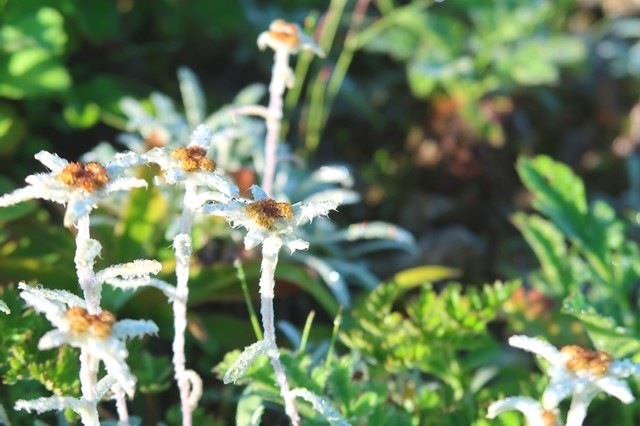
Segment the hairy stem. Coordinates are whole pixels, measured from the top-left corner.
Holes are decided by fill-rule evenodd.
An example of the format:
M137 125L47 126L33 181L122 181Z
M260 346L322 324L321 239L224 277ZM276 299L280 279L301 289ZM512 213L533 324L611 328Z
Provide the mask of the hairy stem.
M281 395L284 401L285 406L285 410L292 422L296 426L300 424L300 418L295 405L295 399L291 393L283 367L280 361L280 354L276 344L273 301L274 297L275 279L275 270L278 260L278 254L282 243L279 239L271 238L267 238L263 244L261 268L261 275L259 283L261 300L261 313L264 332L264 340L269 343L273 343L273 348L267 352L274 370L274 374L277 382L281 390Z
M194 214L192 201L197 195L196 186L188 181L186 184L180 228L180 233L174 239L174 247L176 262L176 281L177 279L175 298L173 303L174 325L175 334L172 347L173 351L174 376L179 388L183 421L183 426L192 426L192 410L195 405L194 401L190 401L190 391L191 387L189 377L186 373L185 364L185 332L187 324L187 315L188 285L192 246L190 234Z
M118 385L114 388L115 395L116 407L119 419L118 426L130 426L130 420L126 402L126 395L122 387Z
M99 418L97 410L97 404L98 402L96 398L95 389L97 383L98 365L98 360L88 351L84 348L81 348L79 360L80 360L80 379L82 398L92 408L83 413L82 420L84 425L99 426Z
M78 280L79 284L83 291L88 313L92 315L100 314L101 310L100 304L101 294L101 286L96 282L94 269L93 268L95 256L90 256L89 252L95 249L96 242L90 239L90 222L88 214L81 217L78 221L77 225L75 262Z
M269 91L270 97L268 107L268 112L266 122L265 151L265 164L262 183L262 187L265 192L270 195L272 191L272 187L277 163L277 151L283 114L283 96L288 83L292 82L293 76L292 70L289 66L289 53L282 49L277 49L274 55L274 64L272 70L272 77L269 87Z

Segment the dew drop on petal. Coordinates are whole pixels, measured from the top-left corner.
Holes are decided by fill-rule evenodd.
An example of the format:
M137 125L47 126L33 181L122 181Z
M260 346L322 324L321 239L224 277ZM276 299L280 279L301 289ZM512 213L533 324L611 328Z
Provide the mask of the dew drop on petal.
M340 279L340 275L337 271L334 271L330 272L328 277L331 282L336 282Z

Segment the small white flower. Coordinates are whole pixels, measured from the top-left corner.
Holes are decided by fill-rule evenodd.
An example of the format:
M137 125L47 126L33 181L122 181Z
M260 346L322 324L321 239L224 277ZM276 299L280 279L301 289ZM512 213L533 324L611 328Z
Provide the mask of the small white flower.
M276 19L270 25L269 30L262 32L259 36L257 40L258 47L263 51L267 46L276 51L281 50L291 54L296 54L303 50L311 51L320 57L324 57L325 53L320 47L316 45L312 38L305 34L297 24L287 22L281 19Z
M28 176L25 180L29 185L0 197L0 207L4 207L32 199L43 199L59 203L67 206L64 221L65 227L76 223L80 218L90 213L102 199L114 192L147 186L145 180L123 176L125 170L141 163L141 158L133 153L117 154L114 160L104 165L93 162L85 164L67 161L54 154L44 151L40 151L34 157L52 171L48 173L41 173Z
M225 177L221 172L217 170L215 162L206 156L213 136L211 129L205 125L199 125L191 135L191 141L187 147L173 149L165 148L155 148L142 155L145 159L160 166L163 180L169 184L177 184L187 182L192 182L197 186L203 186L216 189L222 193L231 196L238 196L239 192L238 188Z
M278 240L292 251L299 250L304 250L308 248L308 242L295 237L296 228L310 221L315 217L326 215L330 211L336 209L341 200L331 200L291 204L284 202L278 202L268 197L258 185L252 185L251 190L254 201L243 199L233 199L226 203L217 203L206 205L202 208L204 212L225 217L233 227L244 227L248 231L244 241L246 249L252 249L268 239Z
M10 314L11 312L8 306L4 301L0 300L0 312L4 312L6 314Z
M549 409L557 407L560 402L571 395L573 400L567 416L567 424L572 426L581 425L585 417L589 404L598 393L604 392L617 398L625 404L629 404L635 400L627 383L622 379L632 376L640 376L640 365L627 360L616 361L607 353L600 351L592 351L573 345L565 346L559 350L552 345L539 339L519 335L509 338L510 345L533 353L542 357L551 364L547 372L551 379L542 397L543 407Z
M492 403L488 409L487 418L492 419L503 413L503 412L516 410L521 412L525 417L527 426L553 426L560 425L560 419L555 410L545 410L539 402L531 398L518 396L506 398Z
M44 350L58 347L64 344L83 349L104 363L108 375L113 377L129 396L133 395L135 388L135 379L126 363L128 352L125 345L124 340L150 334L155 334L158 330L157 326L151 321L143 320L123 320L117 321L111 313L103 311L96 315L90 315L84 307L82 299L69 293L64 293L61 297L53 298L46 297L46 293L37 287L31 287L21 283L18 287L22 290L21 297L38 312L43 313L55 328L42 336L38 344L39 349Z

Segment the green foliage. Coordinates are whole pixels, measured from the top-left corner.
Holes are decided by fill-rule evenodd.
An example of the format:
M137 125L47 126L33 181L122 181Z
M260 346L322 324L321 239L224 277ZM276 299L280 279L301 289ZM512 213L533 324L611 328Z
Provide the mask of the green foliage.
M13 401L38 397L48 393L60 395L76 395L80 393L78 353L74 348L64 347L59 350L40 351L37 347L39 339L45 332L51 329L49 322L43 317L31 311L23 312L23 305L14 286L0 287L0 296L7 304L11 310L11 314L4 316L1 321L2 331L0 335L0 376L4 385L0 389L0 399L6 401ZM10 417L25 421L31 416L25 413L16 414L12 412Z
M323 359L309 354L315 351L283 352L282 360L292 387L302 387L325 397L353 425L378 424L383 425L444 424L469 423L479 416L475 403L490 396L477 394L486 382L496 374L496 369L482 368L498 350L487 331L487 325L494 320L517 283L487 285L479 290L471 288L463 292L460 286L448 285L437 295L431 285L407 279L410 274L400 274L402 281L384 283L361 300L347 318L340 333L340 339L349 350L348 354ZM272 372L266 357L258 357L237 384L250 383L239 398L237 424L250 424L256 410L268 402L281 403ZM221 376L226 373L241 352L233 351L214 369ZM301 412L306 416L304 424L322 424L322 420L301 401ZM432 423L435 418L442 420L444 410L455 410L447 414L445 423Z
M518 170L524 184L533 196L533 207L549 219L522 213L514 214L514 221L533 250L540 263L540 271L533 273L532 282L539 290L564 300L562 308L564 312L578 318L582 323L596 346L617 356L637 356L640 350L639 342L635 336L640 328L636 313L637 306L631 303L640 274L639 250L636 243L626 238L624 222L617 217L612 207L600 200L588 203L583 181L572 172L570 168L545 156L539 156L532 159L521 158L518 164Z

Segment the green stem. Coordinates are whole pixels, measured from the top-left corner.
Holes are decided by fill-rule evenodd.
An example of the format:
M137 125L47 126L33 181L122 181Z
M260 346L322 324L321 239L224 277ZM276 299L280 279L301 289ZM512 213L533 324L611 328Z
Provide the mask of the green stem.
M250 320L253 330L256 336L258 341L263 340L263 334L261 330L260 324L255 311L253 305L250 295L249 295L246 277L242 264L238 258L234 262L234 266L237 271L237 276L240 281L244 299L247 306L249 312Z

